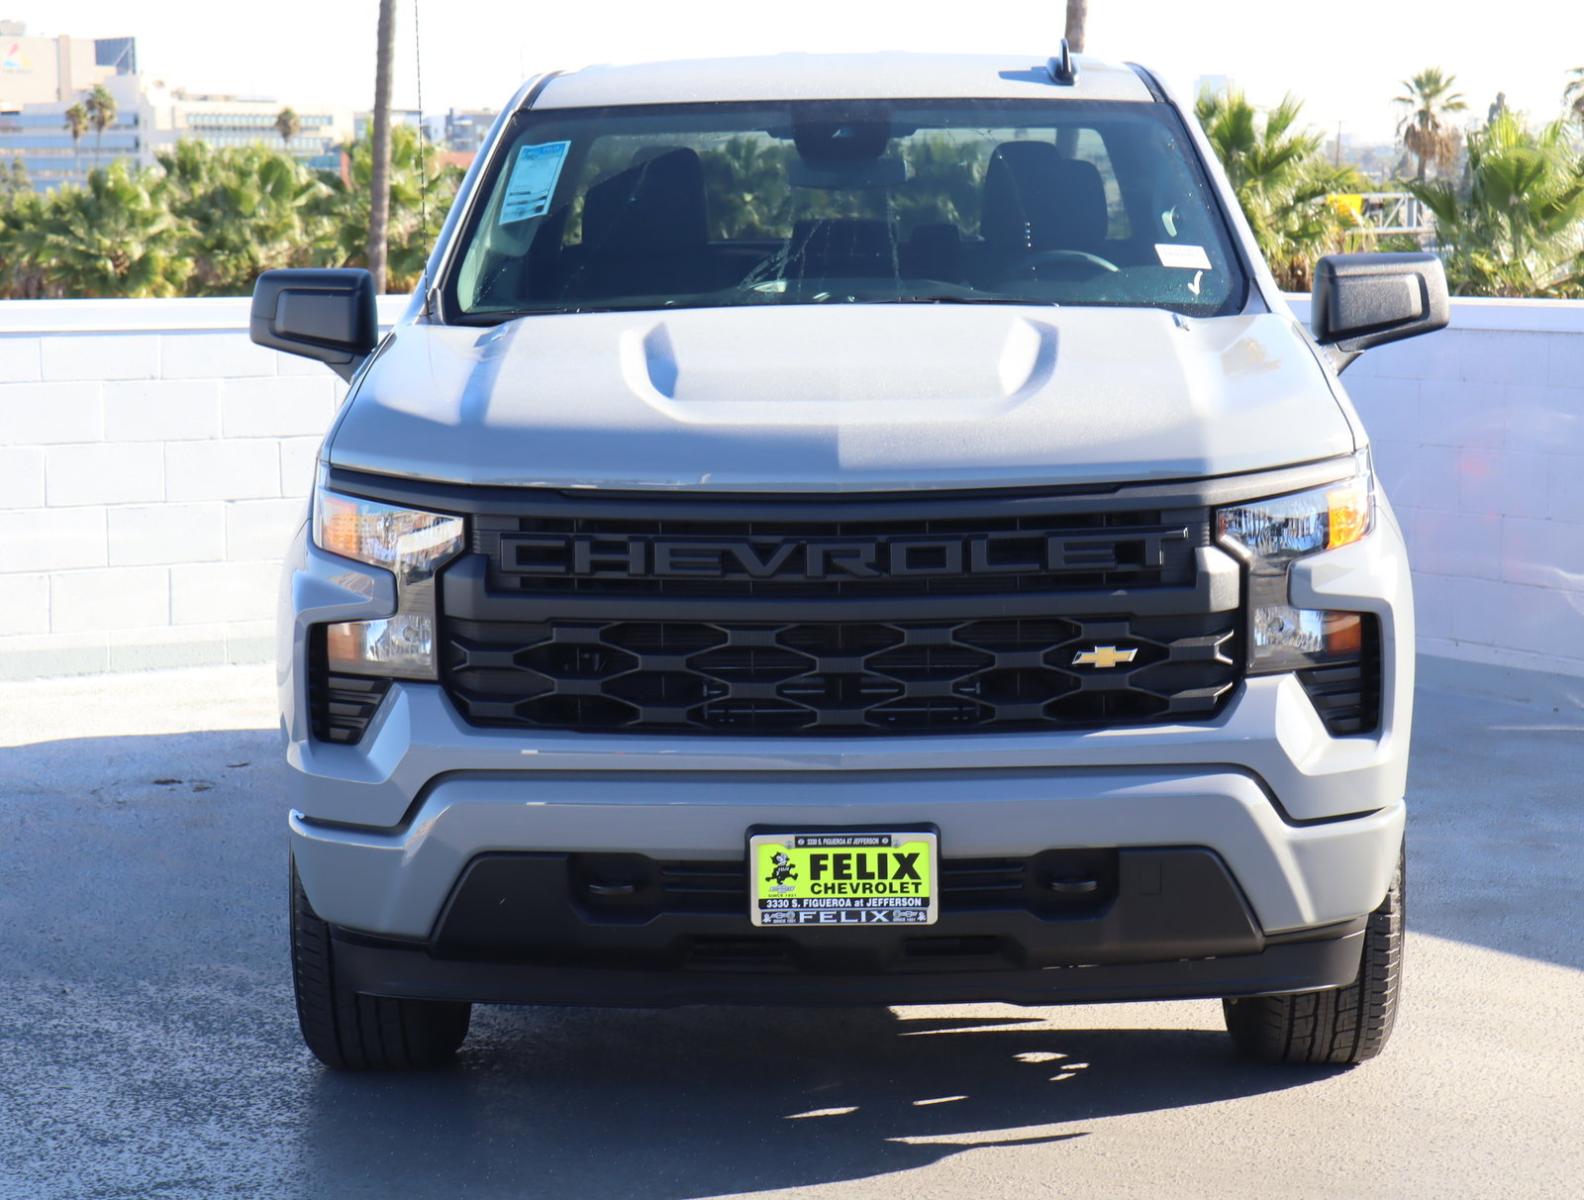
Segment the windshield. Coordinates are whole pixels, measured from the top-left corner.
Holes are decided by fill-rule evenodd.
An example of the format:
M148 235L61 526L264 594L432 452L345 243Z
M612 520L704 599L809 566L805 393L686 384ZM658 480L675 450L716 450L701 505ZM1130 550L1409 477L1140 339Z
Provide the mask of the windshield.
M689 105L530 111L517 117L487 176L444 290L448 311L462 321L489 322L528 313L778 304L910 302L1151 306L1199 316L1234 311L1242 304L1247 281L1179 119L1165 104L977 101L850 102Z

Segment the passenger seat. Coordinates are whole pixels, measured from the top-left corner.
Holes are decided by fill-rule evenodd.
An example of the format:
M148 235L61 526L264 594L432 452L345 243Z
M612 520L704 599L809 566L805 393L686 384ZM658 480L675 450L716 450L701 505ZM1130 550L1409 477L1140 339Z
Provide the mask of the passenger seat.
M581 250L563 285L564 296L600 298L618 295L682 294L713 290L705 186L700 156L690 148L676 148L657 154L588 188L584 202Z

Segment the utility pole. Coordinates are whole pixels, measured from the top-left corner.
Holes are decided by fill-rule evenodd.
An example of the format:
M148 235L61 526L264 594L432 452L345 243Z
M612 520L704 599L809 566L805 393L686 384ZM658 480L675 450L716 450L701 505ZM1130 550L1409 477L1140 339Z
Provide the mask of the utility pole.
M372 124L371 206L369 223L368 266L373 278L376 294L385 294L386 288L390 187L391 142L391 98L395 48L395 0L380 0L378 21L375 96Z

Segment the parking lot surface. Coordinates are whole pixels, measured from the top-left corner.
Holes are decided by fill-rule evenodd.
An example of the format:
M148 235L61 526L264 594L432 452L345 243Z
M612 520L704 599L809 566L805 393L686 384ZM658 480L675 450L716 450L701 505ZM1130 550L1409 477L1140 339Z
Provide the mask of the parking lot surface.
M1087 1196L1579 1196L1584 1174L1584 681L1433 661L1422 663L1410 797L1407 979L1397 1033L1383 1057L1353 1071L1266 1069L1233 1058L1214 1002L1038 1009L999 1006L845 1010L481 1010L454 1069L410 1077L331 1075L311 1060L296 1034L286 957L285 795L268 668L222 668L0 686L0 982L0 1196L44 1200L91 1197L688 1197L732 1194L903 1197Z

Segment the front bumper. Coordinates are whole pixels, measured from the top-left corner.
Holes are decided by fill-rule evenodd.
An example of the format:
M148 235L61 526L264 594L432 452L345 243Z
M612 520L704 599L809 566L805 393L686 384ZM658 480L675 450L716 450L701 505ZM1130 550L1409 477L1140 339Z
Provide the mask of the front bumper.
M280 684L292 791L291 846L310 903L346 943L348 970L386 994L442 995L463 987L472 999L588 997L599 992L576 982L583 973L612 968L436 956L432 942L449 897L471 862L490 852L619 853L722 862L740 859L750 825L937 825L946 857L1028 856L1050 848L1202 847L1226 865L1259 940L1205 957L1171 955L1150 964L1053 948L1054 961L1088 963L1081 972L1048 963L1010 970L866 972L878 997L906 992L923 999L1242 994L1333 985L1352 977L1358 939L1344 930L1384 897L1401 844L1412 677L1411 596L1400 534L1386 507L1372 536L1294 568L1294 603L1376 613L1384 647L1382 724L1372 736L1332 738L1294 676L1250 677L1213 721L1083 731L857 739L633 736L483 729L466 724L436 684L395 683L360 745L330 745L309 738L300 687L308 628L320 622L386 615L393 601L389 575L316 550L299 534L284 575ZM695 973L668 969L640 987L635 970L621 973L660 1004L754 988L752 983L699 989ZM842 972L821 970L791 975L774 990L783 999L816 999Z
M1350 929L1301 940L1275 943L1258 952L1240 956L997 970L949 970L903 973L770 973L646 968L619 969L471 959L442 960L421 947L334 932L334 953L337 975L354 990L371 995L487 1003L636 1007L667 1007L694 1004L793 1005L880 1005L1002 1002L1033 1005L1227 997L1297 992L1345 986L1357 977L1364 933Z
M1170 771L1135 769L944 769L849 772L552 771L457 772L435 779L400 826L389 830L348 828L294 813L290 817L292 852L315 912L335 926L418 941L429 938L458 879L476 855L499 851L640 854L654 858L730 862L741 858L750 825L886 828L923 822L939 827L943 857L1022 857L1050 848L1205 847L1226 863L1265 935L1335 924L1370 912L1384 896L1397 856L1406 812L1400 799L1349 819L1299 824L1286 820L1256 776L1243 770L1179 767Z

